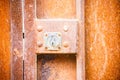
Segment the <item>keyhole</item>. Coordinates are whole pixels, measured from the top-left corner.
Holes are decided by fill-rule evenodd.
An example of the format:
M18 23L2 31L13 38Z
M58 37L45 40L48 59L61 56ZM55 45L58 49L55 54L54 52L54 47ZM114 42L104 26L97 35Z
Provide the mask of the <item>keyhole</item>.
M54 46L54 42L52 40L52 46Z
M51 44L54 48L56 44L55 45L56 41L55 37L52 36L51 40Z

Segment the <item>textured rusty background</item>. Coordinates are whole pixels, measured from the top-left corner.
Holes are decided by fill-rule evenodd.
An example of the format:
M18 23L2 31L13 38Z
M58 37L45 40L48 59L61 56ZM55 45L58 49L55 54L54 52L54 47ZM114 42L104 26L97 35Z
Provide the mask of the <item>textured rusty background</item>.
M10 4L9 0L0 0L0 80L10 80L10 58L11 60L10 55L10 17L9 13L10 11L10 7L9 2Z
M86 37L86 79L89 80L120 80L120 0L86 0L85 7L85 17ZM0 18L1 16L0 23L0 48L1 46L0 53L0 80L9 80L10 78L10 27L10 22L9 18L10 8L9 1L7 0L1 0L0 3ZM34 0L26 0L25 3L25 14L26 42L26 46L25 52L26 50L25 57L25 77L24 75L25 80L33 80L36 78L35 67L36 60L35 47L34 47L36 44L34 34L34 30L35 30L33 26L35 14L34 9L34 4L33 6ZM12 54L14 54L14 50L21 53L12 57L12 63L14 63L12 70L13 70L12 75L12 79L18 80L22 80L22 67L21 69L22 63L22 58L21 54L22 48L20 44L22 44L22 36L21 32L18 32L22 29L19 27L17 27L22 25L21 20L21 5L20 1L16 0L11 0L12 4L11 8L14 14L13 13L12 20L12 25L15 27L12 27L16 30L12 33L16 34L12 36L13 41L18 41L18 43L14 42L12 50ZM58 2L57 0L51 1L50 0L47 2L48 1L44 2L39 8L44 11L41 11L38 15L39 11L38 10L37 17L40 18L61 18L59 17L66 18L75 18L75 5L74 0L61 0L61 3L69 4L62 7L62 9L59 9L63 6L62 5L56 2ZM63 60L67 57L65 56L66 57L61 57L58 59L52 60L48 61L47 65L50 65L51 61L56 63L59 59L64 58ZM68 12L64 12L65 10L63 8L67 8L70 4L71 2L71 6L73 6L74 7L69 7ZM55 5L51 5L55 3L57 3L58 7L55 11L53 10ZM39 58L41 62L41 60L43 59ZM60 12L58 11L56 10L60 10ZM43 12L47 12L46 14ZM63 12L65 13L61 14ZM68 16L65 15L69 14L68 15ZM54 67L54 65L51 66ZM40 75L42 75L41 72Z
M85 7L85 20L86 34L85 38L86 36L86 79L89 80L120 80L120 0L86 0Z

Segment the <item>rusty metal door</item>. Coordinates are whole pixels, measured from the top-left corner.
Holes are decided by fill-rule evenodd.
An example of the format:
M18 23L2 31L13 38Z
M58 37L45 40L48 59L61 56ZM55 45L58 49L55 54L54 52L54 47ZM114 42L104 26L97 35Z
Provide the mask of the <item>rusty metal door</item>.
M84 64L85 56L84 58L85 54L84 46L85 48L84 39L84 32L85 34L84 27L84 0L24 0L26 1L23 0L19 1L11 1L12 8L13 8L11 12L15 15L12 16L12 29L15 34L15 38L13 34L13 40L17 41L15 42L14 42L12 51L13 53L13 62L12 79L19 80L85 80L85 62ZM18 5L16 8L14 6ZM15 12L19 11L19 13Z
M85 54L84 46L86 46L86 79L91 80L107 80L105 79L114 80L119 80L120 72L120 42L120 25L119 23L120 19L119 14L120 4L120 0L14 0L10 0L11 16L11 39L12 45L11 49L12 53L11 57L12 61L11 68L11 72L12 80L85 80L84 63L84 58ZM0 48L1 46L0 60L2 64L5 63L4 65L0 66L2 76L0 76L0 79L5 80L10 79L10 74L6 72L10 71L10 66L7 60L10 61L9 56L10 56L8 48L10 42L9 39L9 35L7 31L9 32L8 21L9 17L8 16L9 2L6 0L0 0L0 11L2 19L0 19L1 27L0 25L1 41ZM84 4L85 6L85 23L84 20ZM86 27L84 33L84 22ZM85 40L86 45L83 44ZM86 33L86 36L83 34ZM2 74L6 73L8 74ZM84 2L85 1L85 5Z

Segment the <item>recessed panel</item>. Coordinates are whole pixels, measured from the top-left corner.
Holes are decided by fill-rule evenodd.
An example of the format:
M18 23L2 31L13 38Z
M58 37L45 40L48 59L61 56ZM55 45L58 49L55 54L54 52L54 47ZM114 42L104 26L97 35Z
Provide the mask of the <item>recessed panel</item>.
M36 0L36 14L37 18L75 18L76 14L76 0Z
M37 80L76 80L76 56L74 54L66 55L65 54L61 55L60 53L60 55L56 54L58 55L53 54L47 55L41 54L43 55L38 55L37 62Z

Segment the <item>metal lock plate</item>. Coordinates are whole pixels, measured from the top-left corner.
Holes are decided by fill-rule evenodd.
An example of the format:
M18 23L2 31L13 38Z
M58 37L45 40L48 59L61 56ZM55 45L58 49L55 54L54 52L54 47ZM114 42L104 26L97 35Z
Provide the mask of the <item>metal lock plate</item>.
M53 20L55 19L36 19L35 21L37 22L35 22L37 37L37 46L38 46L36 50L36 53L45 54L60 54L62 53L73 54L77 53L77 46L78 42L77 44L78 38L78 22L75 18L75 21L74 19L70 20L57 19Z
M62 39L61 34L60 32L46 32L44 35L44 39L45 43L44 41L45 45L45 49L48 50L60 50L61 48Z

